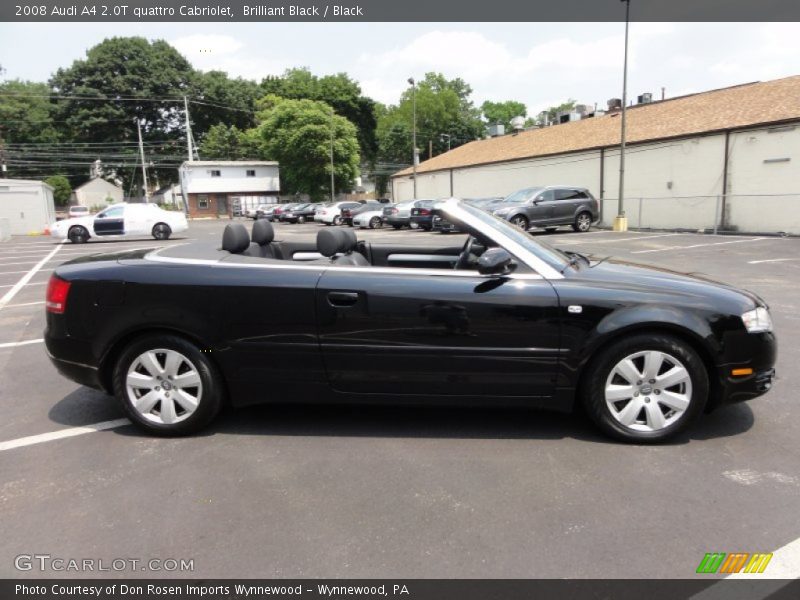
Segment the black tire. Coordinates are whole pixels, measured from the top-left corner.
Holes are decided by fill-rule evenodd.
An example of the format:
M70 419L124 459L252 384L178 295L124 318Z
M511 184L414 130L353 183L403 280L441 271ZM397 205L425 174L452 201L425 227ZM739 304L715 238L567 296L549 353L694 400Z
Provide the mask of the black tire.
M136 426L148 433L161 436L179 436L194 433L206 426L216 417L222 407L224 396L224 383L218 370L205 353L201 352L195 345L182 338L168 334L151 334L133 340L122 352L115 365L112 379L115 397L127 415ZM189 360L199 373L202 388L196 410L185 419L172 424L157 423L148 419L135 409L128 394L126 382L129 369L140 356L149 350L164 349L177 351Z
M73 243L86 243L90 237L88 231L84 226L77 225L70 228L68 232L68 239Z
M168 240L170 237L172 232L170 226L164 223L157 223L153 228L151 233L155 240Z
M703 411L708 398L709 388L709 376L703 361L689 344L671 335L658 333L654 334L638 334L622 339L603 349L590 363L580 391L583 403L590 418L608 435L621 441L635 443L657 443L665 441L691 426ZM677 359L688 374L691 382L691 392L688 406L676 420L657 430L644 431L624 425L614 416L606 401L605 390L613 369L627 357L646 351L656 351L668 355L661 368L670 369L670 358ZM665 410L659 402L655 402L665 390L640 391L645 388L631 385L641 392L636 394L642 407L638 415L646 416L647 408L660 410L663 416ZM621 408L616 409L621 412L632 399L620 401ZM649 381L642 381L645 387L654 388L657 383L648 386ZM636 427L647 426L637 422L632 424ZM649 402L647 407L641 402Z
M382 219L379 217L374 217L370 219L369 224L368 224L370 229L372 229L381 228L383 224Z
M342 220L340 216L336 215L338 216L334 216L332 223L333 225L337 226L342 224Z
M575 221L572 223L572 227L575 232L587 232L591 227L592 220L592 216L590 212L585 211L580 213L576 216Z
M514 225L521 228L523 231L527 231L529 227L529 222L527 218L523 215L514 215L509 221Z

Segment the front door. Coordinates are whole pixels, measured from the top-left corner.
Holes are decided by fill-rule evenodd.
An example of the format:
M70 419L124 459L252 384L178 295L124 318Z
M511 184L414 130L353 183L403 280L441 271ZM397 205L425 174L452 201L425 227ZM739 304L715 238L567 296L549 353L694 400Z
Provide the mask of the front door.
M361 267L352 269L328 269L317 284L316 299L319 339L328 378L334 390L350 393L429 395L547 397L553 394L560 345L556 294L549 282L543 279L493 279L480 276L475 272L455 272L443 270L441 275L418 269Z
M217 211L218 216L228 215L228 200L227 196L223 195L216 195Z
M124 206L114 206L101 212L95 217L93 225L94 232L96 236L117 235L122 235L125 233L124 220Z

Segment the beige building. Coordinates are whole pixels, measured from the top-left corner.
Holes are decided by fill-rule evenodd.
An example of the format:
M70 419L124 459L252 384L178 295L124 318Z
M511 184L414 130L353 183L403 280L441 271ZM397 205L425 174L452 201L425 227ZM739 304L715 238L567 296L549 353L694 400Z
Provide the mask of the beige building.
M631 226L709 228L715 223L743 231L782 231L800 234L800 75L772 81L758 82L633 106L628 109L625 185L625 209ZM523 187L564 184L587 187L595 196L602 199L604 223L616 216L619 178L620 115L618 111L552 126L471 142L417 165L417 198L504 196ZM393 198L398 201L413 198L412 168L407 168L392 177Z
M111 203L122 202L124 194L122 188L102 178L96 177L81 185L74 189L70 204L75 204L88 207L99 206L104 206Z

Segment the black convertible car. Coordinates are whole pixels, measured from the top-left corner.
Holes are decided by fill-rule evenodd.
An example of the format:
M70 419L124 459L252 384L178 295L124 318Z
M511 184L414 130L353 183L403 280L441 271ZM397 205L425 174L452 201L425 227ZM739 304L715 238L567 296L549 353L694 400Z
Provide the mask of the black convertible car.
M72 380L113 393L132 420L150 433L172 435L191 433L211 422L225 401L237 406L267 402L379 402L518 405L570 411L578 402L607 434L626 441L661 441L688 427L705 410L759 396L771 388L777 347L767 306L752 293L690 275L560 251L537 241L512 224L454 199L439 203L436 210L470 234L463 246L423 246L357 242L351 230L321 229L316 243L275 240L270 222L256 221L252 238L242 224L227 225L221 244L196 243L79 258L56 268L47 290L46 348L58 370Z

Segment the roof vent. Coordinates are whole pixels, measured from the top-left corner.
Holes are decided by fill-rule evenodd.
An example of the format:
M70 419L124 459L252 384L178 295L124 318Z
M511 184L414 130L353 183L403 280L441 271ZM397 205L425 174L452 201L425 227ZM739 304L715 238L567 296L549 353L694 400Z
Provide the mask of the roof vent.
M608 110L611 111L617 110L621 110L622 106L622 100L619 98L612 98L607 101Z
M524 129L525 123L525 118L522 116L515 116L510 122L512 130L515 132L518 132Z
M652 93L648 92L645 92L638 96L637 101L638 104L647 104L652 102Z

